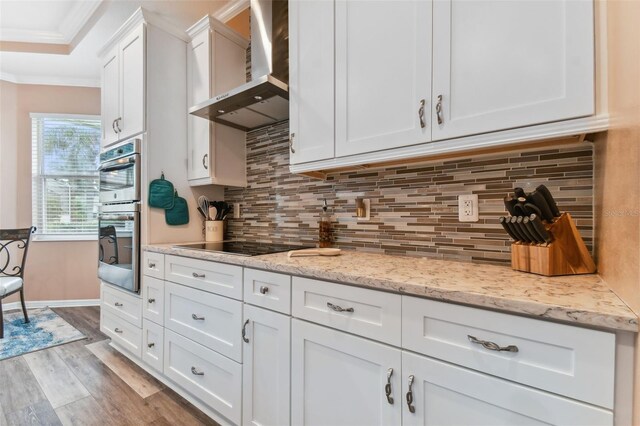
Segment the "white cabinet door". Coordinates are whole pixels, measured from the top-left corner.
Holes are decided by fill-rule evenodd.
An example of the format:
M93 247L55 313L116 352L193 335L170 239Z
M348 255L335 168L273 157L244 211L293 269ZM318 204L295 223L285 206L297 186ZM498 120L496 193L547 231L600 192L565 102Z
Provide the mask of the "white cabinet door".
M120 119L116 125L121 129L119 140L144 132L145 100L145 27L143 23L134 30L121 40L119 45L120 51Z
M211 81L210 70L211 52L210 47L211 39L209 30L205 30L195 36L187 47L187 78L188 82L187 99L187 106L191 107L209 99L211 95ZM211 162L209 154L211 124L209 120L188 114L188 179L205 178L209 176L209 169Z
M511 1L489 0L472 1L460 0L442 0L434 2L433 61L433 104L435 108L440 95L442 123L438 124L437 110L432 109L433 123L432 140L438 140L590 115L594 113L594 30L593 1L555 0L545 1L533 0Z
M288 316L248 305L244 305L244 336L245 342L243 348L243 424L254 426L268 425L279 426L285 426L290 424L290 342L291 320Z
M164 281L159 279L144 275L142 278L142 295L143 317L160 325L164 325Z
M118 140L118 133L115 126L115 122L119 116L119 64L118 49L116 45L103 59L102 67L101 113L102 121L102 146L103 148Z
M153 368L162 373L163 372L164 336L164 327L146 319L143 321L142 338L142 357L143 361Z
M290 69L289 87L290 101L290 136L291 140L290 163L295 164L325 159L334 158L334 2L322 0L289 1L289 35Z
M400 392L401 350L389 346L320 326L292 319L292 355L291 422L295 425L369 426L382 425L399 425L401 421L401 410L403 398ZM387 399L385 391L389 371L391 371L390 382L390 400Z
M399 399L403 406L403 426L463 426L467 425L484 426L537 425L613 425L613 415L611 411L534 389L433 359L409 353L402 352L402 391L404 396L411 390L414 412L410 412L406 398ZM409 376L414 378L409 390Z
M338 0L336 4L336 88L336 156L338 157L405 146L430 141L431 135L430 111L433 101L431 97L431 65L432 3L427 0L412 1Z

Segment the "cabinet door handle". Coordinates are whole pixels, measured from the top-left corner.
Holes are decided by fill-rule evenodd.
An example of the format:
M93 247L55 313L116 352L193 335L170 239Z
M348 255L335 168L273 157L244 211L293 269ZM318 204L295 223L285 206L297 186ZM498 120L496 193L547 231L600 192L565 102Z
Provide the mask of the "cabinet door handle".
M198 370L196 367L192 366L191 369L192 374L195 375L200 376L204 376L204 372Z
M387 371L387 382L385 386L385 395L389 404L393 405L394 403L394 398L390 395L392 394L391 381L391 377L393 373L393 368L389 368Z
M408 408L410 412L411 413L415 413L415 407L413 404L413 397L412 386L414 379L414 375L410 375L408 378L408 391L406 395L406 399Z
M148 301L149 304L151 304L155 303L156 299L155 301L155 298L149 298Z
M439 125L443 124L444 120L442 114L442 108L443 96L438 94L436 106L435 108L437 117L437 122Z
M122 128L121 130L119 122L120 123L122 121L122 117L120 117L116 119L116 124L117 132L120 133L122 132Z
M424 118L424 114L425 104L426 103L425 99L421 99L419 105L418 114L421 128L425 128L426 127L426 123Z
M289 137L289 145L291 153L295 153L296 152L293 146L295 135L295 133L291 133Z
M204 321L205 319L205 317L201 317L194 313L193 315L192 313L192 319L198 321Z
M151 269L155 268L156 264L154 263L150 263L149 262L148 267Z
M155 343L148 343L148 348L153 348L155 345Z
M268 293L269 289L267 286L260 286L259 291L260 293L264 295Z
M203 159L202 157L202 162L203 166L207 171L208 169L208 165L206 163L207 157L208 159L208 154L204 154Z
M193 272L192 275L194 278L205 278L205 274L199 274L195 272Z
M119 334L121 334L124 332L118 328L115 328L114 331L115 332Z
M354 312L354 308L350 307L351 308L343 308L337 305L335 305L329 302L327 302L327 307L337 312L348 312L352 313Z
M112 123L112 128L115 134L116 133L117 135L118 131L116 129L115 124L116 126L116 121L118 121L114 119Z
M248 318L244 323L242 329L242 338L245 343L249 343L249 339L246 336L246 328L250 320Z
M122 303L116 302L113 304L117 307L122 307L123 305Z
M482 346L486 349L496 351L503 351L515 353L519 352L519 348L515 345L510 345L502 347L495 343L490 341L480 340L473 336L467 335L468 339L471 343L478 344Z

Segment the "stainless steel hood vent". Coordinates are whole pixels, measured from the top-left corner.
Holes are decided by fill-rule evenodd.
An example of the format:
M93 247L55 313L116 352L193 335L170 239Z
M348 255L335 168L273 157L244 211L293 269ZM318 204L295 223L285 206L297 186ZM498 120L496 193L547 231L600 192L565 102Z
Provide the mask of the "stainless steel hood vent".
M288 58L288 2L284 0L251 0L251 69L252 81L195 106L188 111L192 114L222 124L242 130L248 131L285 120L289 118L288 72L289 68Z

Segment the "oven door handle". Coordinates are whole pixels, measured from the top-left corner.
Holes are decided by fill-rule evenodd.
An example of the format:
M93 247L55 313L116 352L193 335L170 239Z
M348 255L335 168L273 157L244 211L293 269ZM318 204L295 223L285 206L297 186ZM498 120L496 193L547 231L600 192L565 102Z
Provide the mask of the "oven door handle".
M99 214L99 220L135 220L135 216L134 215L124 214Z
M131 166L131 164L135 164L136 160L134 156L128 158L126 162L122 161L123 159L114 160L103 164L99 166L98 171L105 172L109 171L113 171L127 168Z

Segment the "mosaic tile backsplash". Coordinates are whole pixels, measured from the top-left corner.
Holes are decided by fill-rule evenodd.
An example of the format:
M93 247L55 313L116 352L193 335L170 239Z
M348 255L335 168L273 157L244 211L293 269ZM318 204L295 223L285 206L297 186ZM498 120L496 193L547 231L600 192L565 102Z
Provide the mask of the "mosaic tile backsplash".
M228 220L227 233L230 238L299 244L316 245L318 236L318 224L323 198L327 198L333 222L334 247L364 251L504 264L510 262L509 238L497 222L498 217L506 214L502 199L516 185L532 191L539 183L545 183L554 195L560 208L572 214L587 245L592 250L593 222L593 148L588 142L574 147L502 154L330 174L324 181L289 173L288 121L247 133L247 188L225 188L225 201L242 203L242 218ZM475 193L479 196L479 223L458 223L457 195ZM371 221L358 221L355 217L355 197L371 198Z

